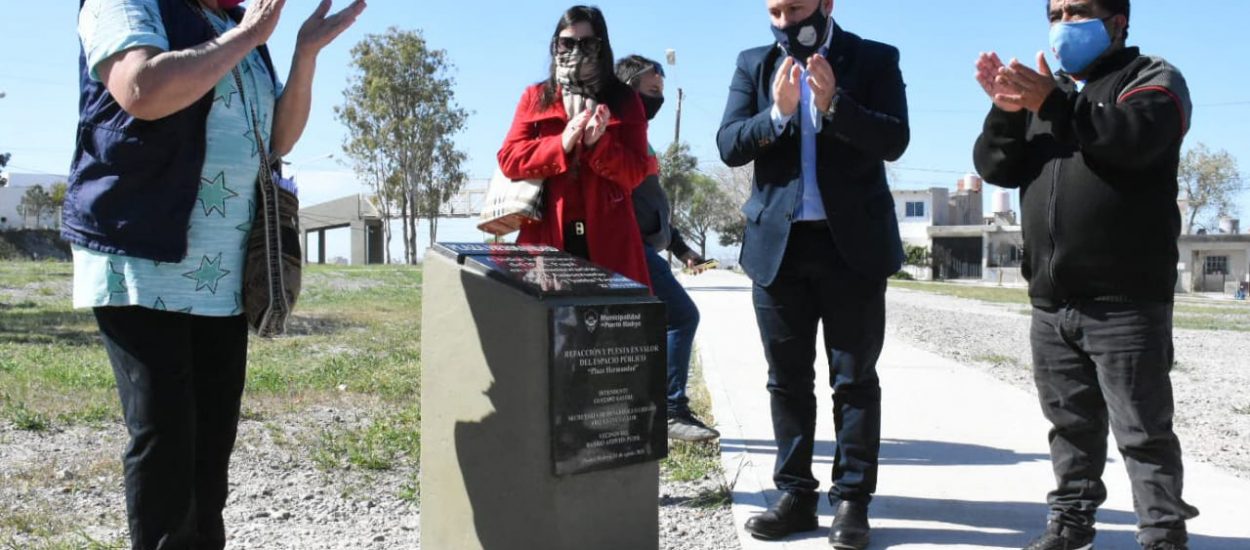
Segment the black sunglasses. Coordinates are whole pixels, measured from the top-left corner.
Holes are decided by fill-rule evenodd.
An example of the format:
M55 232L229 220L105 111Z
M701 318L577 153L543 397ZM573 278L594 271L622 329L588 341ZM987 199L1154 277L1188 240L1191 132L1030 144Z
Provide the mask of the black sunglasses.
M593 36L589 36L580 38L560 36L554 41L558 52L570 52L576 49L587 53L594 54L599 52L602 46L603 42L601 38Z

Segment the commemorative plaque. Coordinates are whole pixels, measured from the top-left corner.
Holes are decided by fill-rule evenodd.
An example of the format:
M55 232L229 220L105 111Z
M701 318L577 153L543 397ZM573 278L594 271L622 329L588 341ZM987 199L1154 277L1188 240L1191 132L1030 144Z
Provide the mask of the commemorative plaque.
M421 428L422 544L429 547L480 550L539 548L546 550L658 550L659 459L666 455L666 309L644 285L551 247L504 244L440 243L426 255L423 274Z
M665 332L645 329L665 325L665 308L659 304L630 304L609 306L567 306L552 309L552 348L551 393L553 422L552 437L554 466L556 475L568 475L664 458L667 451L665 404L666 350Z

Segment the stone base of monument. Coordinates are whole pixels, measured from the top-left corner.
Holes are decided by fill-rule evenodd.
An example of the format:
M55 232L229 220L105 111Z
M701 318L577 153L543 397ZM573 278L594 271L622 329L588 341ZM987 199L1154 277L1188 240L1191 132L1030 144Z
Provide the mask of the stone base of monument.
M434 248L425 260L423 302L421 509L422 547L435 550L653 550L658 548L659 460L667 453L665 429L665 308L640 285L551 248L508 245L444 244Z

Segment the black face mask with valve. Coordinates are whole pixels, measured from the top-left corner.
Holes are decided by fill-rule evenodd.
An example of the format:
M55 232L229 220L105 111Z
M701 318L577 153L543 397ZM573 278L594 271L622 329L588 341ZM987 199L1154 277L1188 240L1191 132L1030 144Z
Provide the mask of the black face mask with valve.
M655 118L665 102L665 99L663 95L655 96L644 94L640 94L641 99L646 113L647 120L651 120Z
M816 10L806 19L782 29L775 27L770 27L777 41L785 50L787 54L799 61L804 62L811 56L817 53L824 44L830 25L830 18L819 5Z

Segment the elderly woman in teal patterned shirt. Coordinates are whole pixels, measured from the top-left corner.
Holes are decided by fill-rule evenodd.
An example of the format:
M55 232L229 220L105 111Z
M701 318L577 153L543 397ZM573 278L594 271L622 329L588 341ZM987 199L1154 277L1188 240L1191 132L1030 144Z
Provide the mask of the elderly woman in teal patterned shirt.
M309 113L317 54L355 21L366 5L358 0L331 16L331 0L323 0L300 30L285 87L279 82L265 46L286 4L283 0L253 0L246 12L239 7L243 0L81 0L78 28L83 54L81 121L66 214L67 236L74 244L74 306L94 311L116 378L130 440L124 456L126 498L132 547L136 549L223 549L226 537L222 516L228 490L228 466L236 435L246 364L248 328L242 316L242 280L245 245L257 203L256 186L264 147L275 159L290 151L303 132Z

